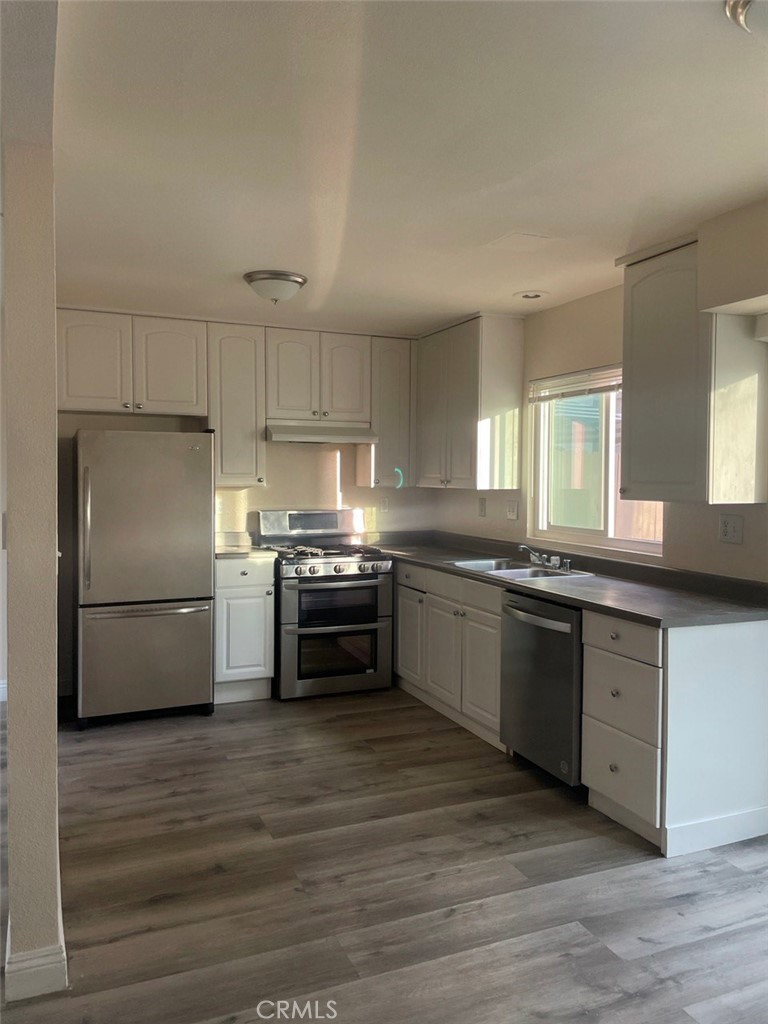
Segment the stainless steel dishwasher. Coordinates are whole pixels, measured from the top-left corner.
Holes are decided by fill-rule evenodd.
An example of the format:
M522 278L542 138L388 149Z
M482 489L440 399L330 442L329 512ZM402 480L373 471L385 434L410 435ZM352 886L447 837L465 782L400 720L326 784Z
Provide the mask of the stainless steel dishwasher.
M510 749L572 786L580 783L582 673L581 612L577 609L507 593L503 598L500 738Z

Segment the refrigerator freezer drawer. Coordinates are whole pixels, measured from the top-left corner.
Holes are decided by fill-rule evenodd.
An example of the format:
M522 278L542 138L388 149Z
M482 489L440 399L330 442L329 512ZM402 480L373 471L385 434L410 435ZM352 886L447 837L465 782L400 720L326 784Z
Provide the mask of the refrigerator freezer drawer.
M212 601L193 601L172 603L84 608L80 610L79 635L79 676L78 713L81 718L208 703L212 701Z

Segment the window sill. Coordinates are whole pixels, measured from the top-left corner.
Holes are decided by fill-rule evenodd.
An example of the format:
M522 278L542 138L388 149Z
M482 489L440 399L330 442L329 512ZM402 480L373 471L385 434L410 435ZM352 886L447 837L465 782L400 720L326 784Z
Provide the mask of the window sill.
M601 557L654 564L660 564L663 559L663 545L646 544L641 547L627 547L626 542L601 539L599 543L582 539L576 539L571 535L569 536L548 531L535 533L529 538L532 545L540 545L552 548L563 548L566 552L570 552Z

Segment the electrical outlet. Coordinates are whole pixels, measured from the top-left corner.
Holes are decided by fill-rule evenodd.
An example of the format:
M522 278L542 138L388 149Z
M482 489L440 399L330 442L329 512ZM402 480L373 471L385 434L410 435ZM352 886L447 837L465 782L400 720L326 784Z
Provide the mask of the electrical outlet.
M379 504L380 510L383 514L389 512L390 508L390 503L388 497L382 497Z
M487 500L485 495L480 495L478 501L478 513L479 517L486 517L487 513Z
M506 519L516 521L519 519L519 501L515 500L511 500L507 502L506 509Z
M734 514L721 513L719 517L719 530L718 537L721 542L735 544L743 544L743 516Z

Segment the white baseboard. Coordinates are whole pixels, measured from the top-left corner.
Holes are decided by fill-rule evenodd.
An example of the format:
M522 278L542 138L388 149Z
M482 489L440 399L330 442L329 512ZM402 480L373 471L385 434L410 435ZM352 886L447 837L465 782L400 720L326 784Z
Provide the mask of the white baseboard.
M768 834L768 806L712 819L684 824L664 829L662 848L666 856L671 857L742 841Z
M7 702L7 680L3 679L0 679L0 702Z
M401 677L396 677L396 685L400 688L466 729L493 746L502 751L506 752L507 748L489 729L475 722L460 712L452 708L414 684Z
M214 701L215 705L245 702L268 699L271 697L271 679L244 680L219 682L214 683Z
M5 998L7 1002L22 1000L66 989L68 982L66 953L63 945L56 945L35 950L13 953L9 951L5 966Z

